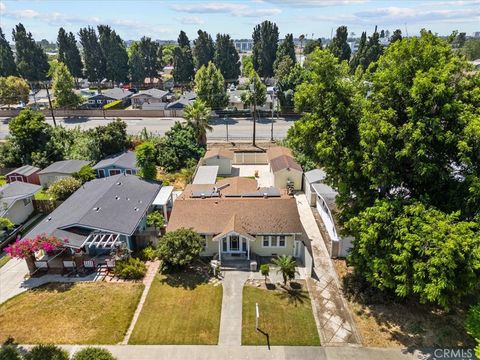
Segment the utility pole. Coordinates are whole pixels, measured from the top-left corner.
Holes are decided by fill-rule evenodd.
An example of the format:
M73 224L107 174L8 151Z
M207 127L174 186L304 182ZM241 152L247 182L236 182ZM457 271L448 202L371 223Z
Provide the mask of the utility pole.
M274 86L273 90L272 99L272 109L271 126L271 137L270 141L273 142L274 142L273 131L274 118L275 100L276 89Z
M228 121L226 116L225 115L224 119L226 126L226 134L227 142L229 142L229 138L228 125Z
M56 121L53 109L50 95L48 86L48 82L46 82L46 86L45 86L49 103L49 105L51 113L52 119L53 119L54 127L56 127Z
M254 76L253 85L253 98L254 102L253 121L253 146L256 146L256 87L255 82L256 84L256 79Z

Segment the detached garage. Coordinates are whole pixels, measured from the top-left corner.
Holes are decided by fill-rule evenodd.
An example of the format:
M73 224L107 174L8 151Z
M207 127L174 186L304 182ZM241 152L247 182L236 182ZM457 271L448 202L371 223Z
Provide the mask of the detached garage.
M218 166L218 175L231 175L232 169L232 165L234 157L234 153L230 150L217 148L212 148L206 152L203 158L203 165L210 166Z
M310 205L311 206L315 206L316 202L316 194L313 188L313 184L322 183L326 179L326 174L323 170L319 169L315 169L304 173L304 182L303 186L305 194Z
M283 189L291 188L294 190L300 190L302 186L302 181L303 171L300 165L296 162L289 148L281 147L274 147L267 150L267 157L272 175L273 179L273 185L278 188Z

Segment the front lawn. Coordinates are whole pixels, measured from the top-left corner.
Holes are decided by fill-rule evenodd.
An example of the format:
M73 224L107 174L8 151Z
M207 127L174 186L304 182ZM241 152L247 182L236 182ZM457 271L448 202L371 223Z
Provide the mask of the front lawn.
M39 343L76 344L116 344L122 340L130 323L144 287L142 283L101 283L97 282L72 284L62 283L53 283L28 291L17 296L0 305L0 344L11 336L16 342L30 344Z
M0 186L6 184L6 177L4 176L0 176Z
M308 292L304 289L305 285L299 282L302 286L302 288L286 290L282 288L276 288L271 290L245 285L243 291L242 339L242 345L266 345L268 336L270 345L301 346L319 346L320 342L315 321L313 316L312 307ZM255 331L255 309L256 303L258 303L260 315L259 322L260 331Z
M11 258L8 254L2 253L0 251L0 268L4 266Z
M36 192L34 196L35 200L51 200L51 196L48 194L46 189L39 190L41 191Z
M210 284L199 276L189 273L182 273L165 276L159 275L154 279L141 313L130 339L130 344L173 344L177 345L190 344L214 345L218 343L222 297L222 286Z

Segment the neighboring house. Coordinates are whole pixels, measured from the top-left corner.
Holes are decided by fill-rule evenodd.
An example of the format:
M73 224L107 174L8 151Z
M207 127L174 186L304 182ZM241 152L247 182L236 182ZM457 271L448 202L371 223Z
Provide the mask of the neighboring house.
M32 108L36 110L44 109L49 107L49 101L47 91L46 89L41 89L36 91L32 91L29 95L29 100L27 104L27 106ZM53 102L55 98L51 89L49 90L50 100Z
M127 151L120 154L113 155L98 162L93 168L96 172L98 178L106 177L123 173L137 175L136 158L135 152L131 151Z
M211 149L207 150L203 158L202 163L203 165L212 166L218 166L218 175L231 175L232 171L232 165L234 158L234 154L231 150L216 148Z
M35 193L42 188L38 185L31 184L23 182L16 181L11 183L0 186L0 217L7 218L15 224L18 225L27 220L34 210L32 203L33 198Z
M274 186L282 189L289 188L296 190L300 190L302 186L302 179L303 171L300 165L296 162L290 149L283 147L272 147L267 150L267 158L273 179Z
M308 245L299 216L295 199L282 193L277 188L259 188L255 179L234 177L224 179L212 185L187 185L186 189L175 201L167 228L167 232L183 228L191 228L205 238L206 244L202 255L217 257L221 261L232 259L254 259L256 255L268 257L282 255L290 255L300 259Z
M215 184L216 180L219 170L219 166L199 166L195 174L194 178L192 182L194 184Z
M79 171L82 167L89 164L89 162L84 160L62 160L64 161L59 161L52 164L38 173L39 177L40 184L45 188L49 187L53 183L60 179L71 176L75 173Z
M39 177L38 173L41 172L39 168L29 165L25 165L12 171L6 174L6 179L8 183L11 183L17 181L40 185Z
M148 89L150 90L141 91L131 96L132 108L143 108L144 105L149 104L162 104L162 103L166 105L169 92L157 89Z
M114 101L121 100L124 107L130 106L130 97L134 94L131 91L120 88L114 88L112 89L105 90L101 92L103 93L99 93L88 98L87 103L88 108L101 108L106 105Z
M43 234L52 235L64 240L64 247L90 255L109 254L117 245L124 244L130 251L142 245L137 242L146 228L146 216L153 208L152 203L162 187L159 183L142 179L136 176L122 174L102 179L97 179L87 182L42 221L24 237L31 238Z
M326 177L326 173L320 169L314 169L304 173L304 179L303 188L308 201L311 206L316 206L316 201L317 197L315 192L313 188L313 184L319 183L323 183Z
M241 97L242 92L245 92L245 90L230 90L229 92L228 90L229 102L228 107L230 108L234 108L237 110L241 110L248 109L248 106L247 106L242 102Z
M181 95L179 99L168 104L166 107L167 110L183 110L187 105L191 104L195 101L196 97L196 93L194 92L185 92L185 93Z

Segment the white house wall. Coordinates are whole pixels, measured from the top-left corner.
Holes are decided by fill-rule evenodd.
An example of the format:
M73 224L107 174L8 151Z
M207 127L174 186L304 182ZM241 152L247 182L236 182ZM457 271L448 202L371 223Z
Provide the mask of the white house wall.
M71 176L70 174L61 173L55 172L51 172L53 173L39 174L40 185L45 188L47 188L53 184L55 182L63 178Z
M29 216L33 213L34 210L33 205L31 201L26 205L24 205L24 201L23 200L19 200L15 202L15 203L7 212L4 216L14 223L14 224L18 225L22 223L27 220Z
M205 159L204 161L204 165L211 166L217 166L219 167L218 171L218 175L231 175L232 169L232 160L228 158L222 157L216 158L218 157L211 157L213 158Z
M287 181L289 180L293 182L295 190L300 190L302 185L302 172L292 169L283 169L273 173L274 179L274 186L281 189L285 189L287 185Z

